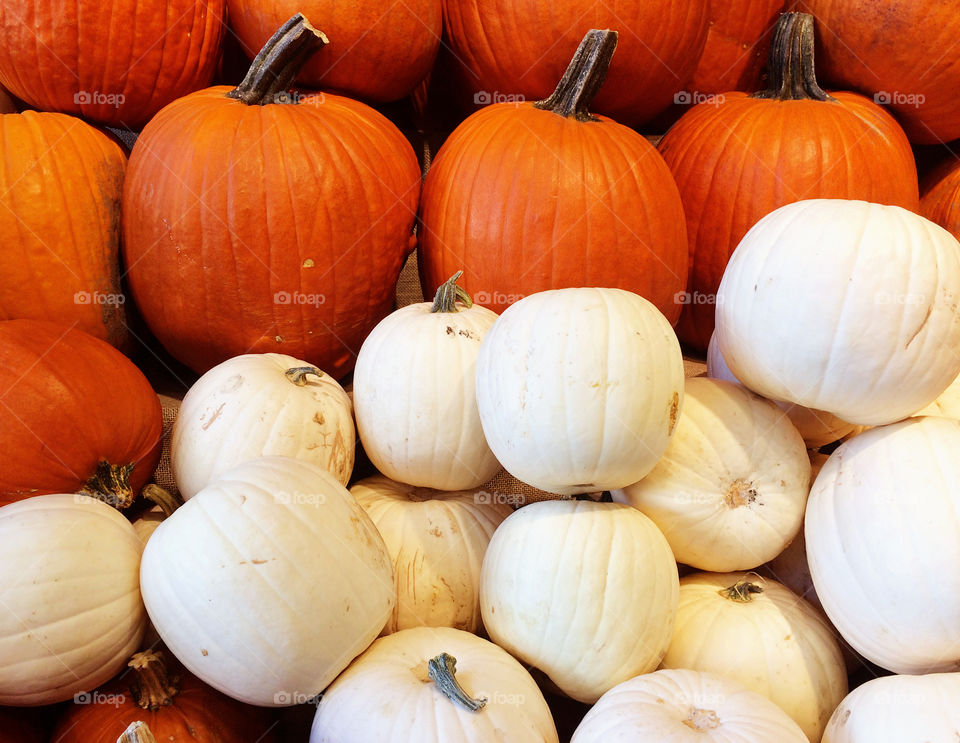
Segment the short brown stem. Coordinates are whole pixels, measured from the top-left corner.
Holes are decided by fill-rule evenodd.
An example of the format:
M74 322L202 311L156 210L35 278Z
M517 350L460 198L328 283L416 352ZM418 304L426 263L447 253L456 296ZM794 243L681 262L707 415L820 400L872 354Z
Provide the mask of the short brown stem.
M101 459L93 473L79 492L96 498L120 510L128 508L133 502L135 495L130 484L130 477L136 464L115 465Z
M813 16L807 13L789 12L781 15L776 25L770 48L768 67L770 87L757 93L752 97L766 99L836 101L819 87L816 77L814 58L815 37Z
M152 711L171 704L174 698L179 692L179 678L169 674L163 654L158 651L145 651L134 654L128 665L134 672L134 678L130 688L134 701L140 708Z
M469 711L479 711L488 701L484 698L480 699L472 698L461 686L455 676L456 668L456 659L446 653L442 653L428 662L428 676L445 696L452 701L459 704Z
M554 92L547 98L533 104L537 108L547 110L562 116L574 118L580 121L598 121L599 119L588 112L588 107L604 83L618 40L617 31L592 29L585 35Z
M145 486L140 493L142 497L160 507L166 517L169 517L179 506L183 505L183 500L155 484L151 483Z
M750 603L753 599L753 594L763 594L763 588L759 585L746 580L739 580L733 585L720 590L718 593L725 598L738 603Z
M117 743L158 743L145 722L138 721L131 724L121 735L117 740Z
M456 283L462 274L462 270L458 270L454 275L440 286L437 290L431 310L431 313L449 313L458 311L456 304L459 301L468 308L472 307L473 303L472 299L466 291Z
M285 375L289 381L298 386L305 386L308 382L306 378L309 374L319 377L324 377L324 372L316 367L310 366L298 367L290 368L285 371Z

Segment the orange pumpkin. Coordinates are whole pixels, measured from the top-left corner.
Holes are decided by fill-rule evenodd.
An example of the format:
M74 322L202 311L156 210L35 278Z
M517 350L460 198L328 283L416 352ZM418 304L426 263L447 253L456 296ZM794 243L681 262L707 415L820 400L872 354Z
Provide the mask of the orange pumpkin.
M174 357L200 373L233 356L253 352L279 352L307 361L338 378L350 371L364 337L393 307L395 285L403 263L414 244L412 232L420 187L420 169L410 144L388 120L360 102L330 94L290 95L286 91L304 58L326 39L299 15L286 24L261 52L243 83L233 90L225 86L210 88L180 99L161 111L146 127L132 151L124 192L124 252L132 294L151 330Z
M774 209L799 200L815 198L861 199L917 210L919 197L915 164L907 138L892 117L865 97L848 92L824 93L817 84L813 61L814 47L813 18L806 14L785 14L778 23L771 49L770 89L754 95L732 92L690 109L663 138L658 146L679 187L687 220L691 265L684 310L677 327L678 337L689 346L704 352L713 330L716 292L730 255L753 224Z
M0 505L40 494L86 492L121 508L128 506L152 474L160 457L162 417L159 399L142 373L124 355L111 346L79 330L50 322L31 320L8 320L0 323Z
M457 128L442 147L426 177L422 202L419 265L424 296L433 296L438 286L462 267L462 283L477 303L500 312L519 297L551 288L590 286L625 288L648 298L673 322L680 312L673 296L685 286L687 255L683 211L677 189L661 157L641 135L609 118L591 115L586 108L602 83L618 37L614 31L591 31L586 37L553 95L544 101L494 104L472 115Z
M921 188L920 214L951 232L956 237L960 240L960 161L951 158L930 172L923 180Z
M0 116L0 141L5 143L0 171L0 233L5 237L0 257L0 319L29 318L50 320L71 324L118 347L127 347L129 339L119 273L120 209L126 158L116 142L77 118L61 114L28 112Z
M143 125L157 110L175 98L209 84L217 62L224 26L225 0L114 0L105 3L98 0L4 0L0 5L0 83L29 104L43 110L72 113L100 123L136 129Z

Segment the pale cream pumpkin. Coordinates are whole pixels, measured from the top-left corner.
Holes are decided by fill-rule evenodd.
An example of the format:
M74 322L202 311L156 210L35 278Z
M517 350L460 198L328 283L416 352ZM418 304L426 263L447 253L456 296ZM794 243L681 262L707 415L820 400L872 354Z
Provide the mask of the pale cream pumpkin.
M497 458L514 477L535 487L560 494L589 493L624 487L644 478L667 448L680 414L683 392L683 362L677 338L667 320L649 301L625 290L602 288L567 288L534 293L512 304L495 323L484 340L477 363L477 397L484 435Z
M587 713L574 733L571 743L624 743L635 741L666 743L806 743L808 739L796 723L769 699L724 676L682 669L665 669L630 679L609 690Z
M810 481L810 463L804 442L791 422L775 404L732 382L703 378L686 379L684 409L669 447L651 472L639 482L612 493L614 500L631 505L650 517L665 535L677 561L703 570L722 571L753 569L779 554L800 530Z
M960 420L923 416L865 431L841 445L831 454L812 487L805 519L806 551L812 579L826 614L850 645L865 658L896 673L925 673L960 669L960 537Z
M351 487L350 492L369 515L382 535L394 564L397 602L382 634L419 626L447 626L476 633L481 627L479 584L482 559L496 527L514 511L508 504L486 502L485 493L476 491L439 491L400 483L378 474L360 481Z
M146 543L141 564L141 588L150 618L167 647L192 673L217 689L241 701L262 706L291 705L324 689L379 633L392 611L395 595L391 560L377 529L353 497L329 472L310 462L282 457L264 457L239 464L206 487L163 521Z
M287 456L314 463L328 470L345 486L354 468L355 432L349 398L336 380L306 362L282 354L243 354L226 361L207 371L185 395L173 427L171 439L171 463L178 489L184 499L190 498L221 474L237 464L265 455Z
M960 376L957 377L943 393L940 394L935 400L925 407L913 414L912 417L927 416L934 416L960 419Z
M120 512L100 501L81 495L54 494L32 497L0 508L0 661L0 704L20 706L49 704L70 699L76 694L91 691L114 676L138 647L145 628L146 616L139 589L140 540L130 523Z
M662 662L662 668L684 668L724 675L767 697L791 717L813 743L817 743L833 710L847 692L847 676L840 650L831 630L817 612L806 602L781 584L754 574L731 573L721 574L700 573L687 576L680 581L680 595L676 623L670 646Z
M392 743L557 743L558 737L550 711L534 680L519 662L495 644L459 629L422 627L406 629L376 640L369 649L352 663L323 694L313 722L309 743L369 743L388 739Z
M481 607L484 624L492 640L519 659L542 670L562 692L579 701L594 702L606 691L626 679L655 669L670 642L678 596L678 570L667 541L648 517L623 504L567 500L535 503L519 509L500 525L489 544L481 572Z
M473 302L455 283L459 273L439 288L434 302L415 303L399 309L380 322L363 342L354 370L353 391L358 431L366 454L378 471L393 479L419 486L448 490L470 489L486 482L501 469L484 436L477 407L475 388L476 361L483 339L498 314Z
M741 241L727 265L717 296L716 342L731 371L749 388L769 398L827 411L854 424L881 425L902 419L936 399L960 373L960 243L946 230L906 209L857 201L819 199L798 202L779 208L759 221Z

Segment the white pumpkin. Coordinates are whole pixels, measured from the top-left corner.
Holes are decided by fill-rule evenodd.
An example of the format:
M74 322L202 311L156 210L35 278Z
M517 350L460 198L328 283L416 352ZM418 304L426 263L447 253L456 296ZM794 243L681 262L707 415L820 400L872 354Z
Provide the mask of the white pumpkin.
M677 602L679 584L676 564L667 542L651 520L637 510L621 504L568 500L534 503L511 514L495 532L484 559L481 575L481 605L483 622L492 640L521 660L542 670L564 694L590 704L612 687L629 678L655 669L670 642Z
M353 378L354 403L359 434L366 454L378 471L395 480L415 485L445 490L461 490L480 486L501 469L483 434L476 400L475 385L476 360L484 337L497 318L496 312L472 303L468 295L455 284L460 272L439 288L435 301L407 305L384 318L365 339L358 355Z
M329 471L344 485L348 484L354 464L355 434L349 399L341 386L329 376L306 362L285 355L268 353L242 355L228 360L207 371L187 392L173 426L171 441L171 463L178 488L184 499L189 499L221 474L236 465L264 455L286 456L314 463Z
M781 584L753 574L720 574L700 573L687 576L680 581L680 598L673 638L662 663L662 668L683 668L721 674L770 699L793 719L813 743L818 742L831 713L847 692L847 675L842 655L831 629L810 605Z
M912 417L927 416L934 416L960 419L960 376L958 376L943 393L927 406L914 413Z
M803 406L781 401L774 401L781 410L787 415L802 437L808 448L817 448L841 439L856 428L855 424L849 423L826 411L810 409ZM707 377L739 383L739 381L730 370L718 348L715 333L709 341L707 352Z
M801 529L810 482L810 462L804 442L793 425L777 406L736 383L700 377L686 380L684 409L669 447L651 472L639 482L611 493L615 501L629 504L650 517L666 537L677 561L702 570L725 571L752 569L777 556Z
M923 673L960 669L960 457L960 420L925 416L865 431L835 449L812 486L805 519L807 557L814 586L827 615L849 644L866 659L896 673Z
M324 693L313 722L309 743L368 743L388 740L392 743L557 743L558 737L550 711L534 680L518 661L493 643L459 629L422 627L403 630L379 639L348 667ZM444 654L455 662L440 657Z
M960 673L936 673L919 676L897 675L872 679L851 691L834 712L822 738L822 743L951 743L960 739L960 723L957 713L960 708Z
M392 614L383 630L383 634L418 626L446 626L476 633L481 627L479 584L482 561L491 537L498 525L514 511L509 505L488 503L475 491L439 491L399 483L378 474L357 483L349 490L371 518L383 537L394 564L397 600Z
M89 496L58 494L31 497L0 508L0 654L0 705L28 706L49 704L70 699L77 693L89 692L118 673L139 646L147 618L139 591L140 542L130 522L115 509Z
M142 557L141 586L148 613L165 644L189 670L210 685L241 701L262 706L283 706L322 691L379 633L391 613L395 599L391 561L381 536L356 500L329 472L309 462L282 457L264 457L241 464L221 476L165 519L149 539Z
M561 494L589 493L624 487L644 478L665 450L673 434L682 404L684 369L679 344L666 318L648 301L628 291L603 288L568 288L535 293L511 305L487 333L477 363L477 395L483 430L496 457L513 476L537 488Z
M715 333L719 349L736 378L763 396L830 412L846 421L875 426L903 419L935 399L960 372L960 243L945 229L905 209L857 201L819 199L796 202L769 213L748 232L731 257L718 290Z
M770 700L723 676L689 670L670 669L639 676L622 683L605 693L587 713L574 733L571 743L629 743L637 741L664 743L806 743L808 739L794 721Z

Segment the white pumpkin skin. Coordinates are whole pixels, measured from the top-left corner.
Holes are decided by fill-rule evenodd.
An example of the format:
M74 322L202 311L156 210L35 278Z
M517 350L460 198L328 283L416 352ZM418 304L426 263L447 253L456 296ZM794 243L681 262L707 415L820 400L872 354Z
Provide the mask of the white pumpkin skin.
M943 393L928 405L915 413L910 417L931 416L944 417L956 419L960 419L960 376L958 376Z
M138 648L147 620L139 589L140 540L128 520L114 508L87 496L58 494L32 497L0 508L0 659L0 705L29 706L49 704L73 698L75 694L91 691L118 673Z
M615 501L631 505L650 517L666 537L677 561L702 570L722 572L755 568L782 552L802 526L810 479L810 462L804 442L788 418L773 402L764 399L736 383L704 378L686 379L684 409L669 447L652 471L642 481L611 493Z
M960 669L960 540L957 536L960 526L960 420L924 416L865 431L834 450L812 486L805 519L807 557L814 586L827 615L846 641L866 659L896 673L925 673Z
M301 377L287 376L286 370L312 368L309 363L281 354L246 354L229 359L206 372L185 395L173 426L171 441L171 463L178 488L184 499L189 499L224 472L241 463L266 455L286 456L314 463L329 471L345 486L353 470L356 437L349 398L341 386L328 375L305 374Z
M822 743L947 743L960 739L960 724L957 719L957 711L960 704L960 673L941 673L918 676L896 675L872 679L853 690L835 710L822 738Z
M831 714L848 691L846 670L840 650L831 629L811 606L779 583L751 574L721 574L699 573L687 576L680 581L680 598L673 638L662 663L662 668L684 668L721 674L770 699L793 719L813 743L817 743ZM737 594L728 590L742 581L750 583L735 601Z
M736 378L763 396L830 412L848 422L875 426L903 419L938 397L960 372L960 243L943 228L902 208L855 201L821 199L796 202L769 213L748 232L730 258L718 291L715 335L719 349Z
M405 306L384 318L364 341L357 358L353 381L354 401L358 430L365 452L378 471L395 480L419 486L445 490L460 490L478 487L502 469L484 437L476 402L475 383L476 360L484 337L498 316L495 312L475 304L468 308L460 304L455 312L431 312L433 304L426 302Z
M368 743L388 740L392 743L557 743L558 737L552 716L536 683L522 665L501 648L470 633L450 628L410 628L379 639L344 671L324 693L317 709L309 741L313 743ZM456 680L472 698L486 698L486 703L478 712L469 711L445 697L427 675L427 663L444 652L456 658Z
M602 288L571 288L540 292L521 299L504 312L485 338L477 363L477 396L484 433L499 462L516 478L542 490L569 495L621 488L638 481L651 470L671 440L682 405L684 370L679 344L666 318L648 301L625 290Z
M640 740L661 743L785 743L808 743L808 739L794 721L767 698L724 676L688 670L668 669L636 677L622 683L605 693L583 719L574 733L571 743L635 743Z
M282 457L264 457L236 466L184 504L162 523L148 540L141 563L141 587L149 615L165 644L189 670L210 685L240 701L263 706L287 706L319 692L378 636L394 605L392 565L383 542L373 523L345 488L330 473L311 463Z
M483 622L492 640L519 659L542 670L564 694L590 704L619 682L655 669L670 642L678 596L677 566L666 540L650 519L635 509L621 504L566 500L535 503L519 509L500 525L489 544L481 572L481 606Z
M774 400L778 407L785 412L802 437L807 447L812 449L820 447L838 440L849 434L857 427L853 424L849 423L826 411L810 409L800 405ZM709 341L706 360L708 377L738 383L739 381L730 370L718 348L714 333Z
M480 572L484 553L496 528L513 510L508 504L483 503L474 491L447 492L415 487L397 482L383 476L373 476L357 483L349 490L375 523L382 536L393 561L396 582L397 602L382 634L419 626L448 627L474 632L481 629L479 591Z

